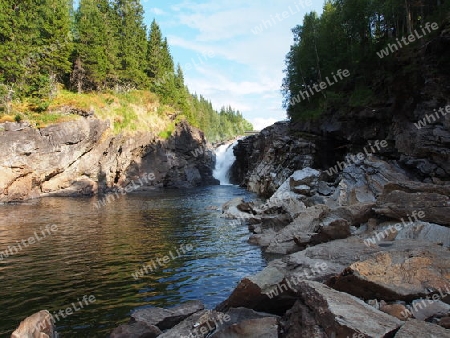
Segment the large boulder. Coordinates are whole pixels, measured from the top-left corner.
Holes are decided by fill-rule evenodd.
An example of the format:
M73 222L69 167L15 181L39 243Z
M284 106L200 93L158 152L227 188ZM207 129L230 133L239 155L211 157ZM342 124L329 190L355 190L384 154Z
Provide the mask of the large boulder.
M209 336L221 327L230 322L230 317L223 313L212 310L202 310L190 316L169 330L158 336L161 338L178 338L189 337L204 338Z
M338 239L343 239L351 236L351 226L358 226L362 223L366 222L373 214L372 208L374 203L361 203L346 207L337 207L332 209L325 205L319 204L308 208L303 211L288 225L280 230L274 235L265 252L283 254L292 253L304 249L309 245L313 245ZM267 238L263 237L263 243L267 242Z
M320 226L320 219L329 208L324 205L317 205L305 210L291 223L277 233L266 251L272 253L286 254L295 252L305 248L310 241L312 236L316 233Z
M165 330L171 328L193 314L200 311L204 309L203 303L199 301L189 301L175 307L169 309L157 308L150 308L140 309L136 311L131 314L131 322L141 322L145 323L149 326L156 326L161 330Z
M413 337L428 338L450 338L450 330L447 330L437 325L417 320L410 320L405 323L395 335L394 338L409 338Z
M278 267L273 264L254 276L250 276L242 279L230 296L223 302L216 307L216 310L221 311L227 311L231 308L243 307L260 311L278 314L283 314L285 310L292 306L294 302L291 295L287 294L276 298L276 300L272 300L267 293L273 286L278 284L283 281L286 272L282 267Z
M232 219L239 219L243 220L247 219L254 218L254 217L253 213L252 213L245 211L240 210L243 209L247 209L244 207L248 206L248 202L247 204L242 197L237 197L223 204L222 209L222 213L225 218Z
M450 225L450 186L437 186L433 184L423 184L415 182L403 182L401 183L392 183L385 186L382 194L377 200L377 205L375 209L376 213L380 215L396 219L403 219L407 220L420 211L425 215L420 220L445 225Z
M416 242L414 246L400 250L391 249L384 252L380 252L352 264L343 271L331 284L335 289L349 293L365 299L403 300L408 301L427 295L432 291L443 290L450 282L450 265L448 249L428 242ZM389 245L393 247L401 241L397 241Z
M155 326L149 325L143 322L137 322L130 324L125 324L121 325L112 331L109 338L155 338L159 336L162 332L159 328Z
M20 323L19 327L12 333L11 338L56 338L59 336L55 330L54 320L49 311L43 310L28 317Z
M212 338L278 338L278 322L276 318L272 317L267 317L265 318L253 319L249 319L239 322L217 332L210 336Z
M415 222L410 225L401 229L398 233L395 238L396 240L403 239L416 239L426 241L428 241L442 245L446 247L450 247L450 228L431 223L425 222Z
M284 332L282 337L353 337L359 335L365 337L392 337L397 330L402 325L401 321L382 312L368 305L359 299L350 295L332 289L321 283L310 281L304 281L299 283L300 298L295 305L287 314L284 318Z
M231 320L219 327L217 331L212 334L210 338L257 338L261 337L266 338L278 338L278 317L270 314L258 312L244 308L231 308L226 313Z

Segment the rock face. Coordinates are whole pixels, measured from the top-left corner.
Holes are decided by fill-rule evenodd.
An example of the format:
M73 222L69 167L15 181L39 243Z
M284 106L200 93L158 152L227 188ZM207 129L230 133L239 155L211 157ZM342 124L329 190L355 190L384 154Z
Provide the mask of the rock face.
M203 133L183 122L179 123L171 137L166 140L161 140L151 133L134 135L130 138L124 135L112 135L106 122L89 116L72 121L39 129L32 128L26 124L5 123L0 134L0 154L4 154L0 160L0 202L20 201L38 197L55 195L59 196L90 195L129 187L129 192L138 189L164 187L189 187L218 183L212 176L215 159L212 149L207 145Z
M436 60L443 58L450 59L450 22L448 19L440 29L439 34L417 52L416 61L421 69L406 77L402 70L405 65L401 62L392 76L398 79L390 90L391 97L369 107L359 107L343 112L339 109L329 109L316 119L289 123L281 122L265 129L259 134L248 137L238 142L235 148L236 162L232 168L232 176L235 182L244 185L250 190L268 197L295 171L310 166L317 169L329 169L341 162L340 169L333 171L335 175L346 166L346 155L351 155L371 153L394 160L410 173L424 181L431 182L448 181L450 176L450 100L450 88L446 85L450 80L449 73L437 67ZM373 147L375 140L386 141L387 147ZM406 82L410 83L408 89L404 86ZM413 64L408 59L407 64ZM438 78L435 73L441 74Z
M230 182L246 186L249 190L267 197L273 194L284 181L296 170L311 166L314 160L315 146L313 141L296 137L289 136L290 132L290 126L288 122L279 122L265 129L258 134L247 137L243 140L239 140L234 149L234 154L236 157L236 161L232 166L230 170Z

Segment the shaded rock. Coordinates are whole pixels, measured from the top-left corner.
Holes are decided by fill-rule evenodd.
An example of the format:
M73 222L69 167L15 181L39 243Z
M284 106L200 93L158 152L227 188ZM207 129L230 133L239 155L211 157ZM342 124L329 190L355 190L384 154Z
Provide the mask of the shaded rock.
M413 319L406 322L395 335L394 338L409 338L413 337L428 338L446 338L450 337L450 331L447 330L439 326L434 324Z
M243 307L260 311L277 314L281 314L293 305L294 301L290 295L286 294L272 300L267 296L266 292L271 289L274 285L283 281L285 274L283 270L273 266L266 268L258 274L242 279L238 285L228 298L216 307L216 311L227 311L231 308Z
M285 213L287 214L267 215L263 215L261 218L261 222L260 224L261 230L266 231L270 229L275 231L275 232L280 230L282 229L293 221L292 217L289 214Z
M423 211L424 215L420 220L439 224L446 225L450 225L450 189L445 186L437 186L441 188L435 188L436 185L403 182L402 185L394 183L386 185L382 195L378 198L376 208L374 209L377 214L397 219L403 218L406 220L414 212Z
M316 233L320 225L320 219L328 209L328 207L321 205L317 205L305 210L291 223L277 233L266 251L272 253L286 254L301 250L310 242L312 235Z
M237 206L237 207L240 211L253 214L253 208L251 203L248 202L244 202L238 205Z
M316 338L326 338L333 337L332 335L328 336L325 332L323 328L318 324L315 318L315 314L305 305L301 302L297 301L292 308L287 311L281 322L282 332L280 336L282 338L315 337Z
M178 123L170 138L163 140L154 132L137 133L130 135L113 135L108 122L89 117L52 125L39 129L27 125L0 131L0 153L9 155L0 159L0 203L4 202L21 201L33 198L49 196L88 196L116 191L132 186L132 191L169 187L191 187L210 184L219 184L211 175L215 160L215 156L201 131L190 126L185 122Z
M405 250L398 251L392 249L387 252L378 252L371 257L352 264L341 273L331 284L335 289L353 294L364 299L381 298L387 300L402 300L411 301L416 298L429 294L431 290L443 289L450 284L450 263L447 258L448 250L437 245L429 243L423 246L416 241L416 245Z
M301 291L299 302L304 306L299 308L302 319L306 317L307 321L296 328L296 334L301 334L296 337L310 337L304 334L318 333L323 337L331 337L333 334L337 337L346 337L361 334L367 337L391 337L402 324L401 321L371 307L359 299L350 295L336 291L320 283L312 281L303 281L298 285ZM286 322L299 322L300 319L296 316L295 312L291 312L284 320ZM291 324L285 327L285 337L294 337L289 333L290 327L296 327Z
M308 167L301 170L296 171L290 176L289 181L291 189L291 190L300 185L306 185L310 187L315 187L318 183L318 179L321 173L317 170Z
M113 330L109 337L112 338L155 338L159 336L162 332L157 326L149 325L143 322L134 322L136 323L126 324L121 325Z
M298 194L300 194L306 196L312 196L311 188L309 186L305 185L299 185L292 188L290 189L294 192Z
M230 182L244 186L249 190L265 197L269 197L293 174L296 169L301 168L310 167L314 161L314 154L316 151L315 141L316 137L309 134L307 138L300 137L296 132L291 135L290 129L292 124L285 122L278 122L273 125L264 129L259 133L240 140L234 149L234 153L236 160L233 164L230 170Z
M157 326L161 330L163 330L171 328L186 318L195 313L204 309L203 303L199 301L189 301L180 305L169 309L157 308L152 308L140 309L136 311L131 314L132 321L143 322L150 326Z
M327 182L323 181L319 181L317 191L320 195L329 196L334 192L334 188L330 186Z
M404 314L406 309L405 305L401 304L382 304L384 305L380 306L379 310L392 316L397 318L398 319L403 321L407 319Z
M211 335L211 338L278 338L278 322L276 318L270 317L265 318L244 320L238 323L234 324Z
M263 248L265 248L269 246L273 240L273 236L274 237L276 233L273 231L272 232L268 231L266 233L262 234L252 234L249 238L248 242L251 244L257 245Z
M55 329L54 321L49 311L43 310L28 317L20 323L19 327L12 333L11 338L56 338L58 337L57 333Z
M341 179L333 195L328 198L326 204L331 207L342 206L348 206L360 203L375 203L379 195L383 192L384 186L390 182L404 181L409 179L408 175L394 163L390 163L381 160L373 156L364 159L363 164L351 164L344 169L341 174Z
M450 329L450 316L446 316L448 317L444 317L440 319L439 324L441 326L445 328L446 329Z
M433 243L441 244L446 247L450 247L450 228L431 223L425 222L415 222L409 226L405 227L399 231L395 239L415 239L429 241Z
M280 208L291 215L292 219L296 217L307 208L302 200L303 196L291 191L289 179L282 184L270 198L265 205L261 206L265 213L272 208Z
M164 338L173 338L188 337L203 338L209 336L213 332L219 329L224 325L231 321L229 315L212 310L203 310L196 313L187 318L183 321L175 326L171 329L165 332L157 337Z
M368 220L373 215L372 208L374 203L360 203L347 207L339 207L331 209L327 206L322 204L313 206L302 211L299 214L289 225L278 231L266 251L270 253L277 253L281 254L292 253L303 249L308 245L313 245L333 240L346 238L351 235L351 226L360 224Z
M425 299L420 299L418 300L414 300L411 305L410 312L416 319L425 321L426 320L433 317L442 317L446 316L450 314L450 305L447 304L439 300Z
M351 234L350 227L350 223L345 219L340 218L338 219L332 219L322 222L317 234L311 236L310 244L316 244L326 242L337 239L343 239L349 237Z
M240 337L256 337L254 338L263 337L278 337L278 317L270 314L258 312L244 308L231 308L226 313L231 320L223 324L211 337L217 338Z

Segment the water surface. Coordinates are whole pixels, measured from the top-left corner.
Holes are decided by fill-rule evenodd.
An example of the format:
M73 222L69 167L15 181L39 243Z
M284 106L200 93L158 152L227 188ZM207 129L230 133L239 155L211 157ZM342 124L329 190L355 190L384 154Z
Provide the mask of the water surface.
M84 198L47 198L24 204L6 205L0 206L0 252L32 236L47 225L57 224L58 230L45 238L0 261L0 337L8 337L24 318L42 309L47 309L52 313L66 308L84 296L95 295L96 301L57 322L57 330L65 337L106 337L113 328L128 321L130 313L136 309L151 306L169 307L188 300L201 299L209 309L227 298L241 278L259 272L266 264L259 247L248 245L248 228L221 218L217 208L230 199L239 196L251 199L255 196L235 186L215 186L190 190L172 190L131 194L110 203L98 210L94 205L97 200ZM132 272L153 261L158 268L136 280L132 276ZM173 257L167 264L158 264L156 260L172 252ZM182 245L194 248L179 257L176 252Z

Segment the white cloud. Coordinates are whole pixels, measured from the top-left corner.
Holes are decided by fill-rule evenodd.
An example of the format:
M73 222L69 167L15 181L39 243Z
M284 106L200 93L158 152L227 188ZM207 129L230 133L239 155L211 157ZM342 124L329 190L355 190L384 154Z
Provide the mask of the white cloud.
M314 8L306 6L308 0L268 0L263 3L259 0L181 0L175 5L158 5L171 15L164 16L169 31L167 35L169 43L182 57L186 83L192 92L196 92L211 100L216 109L227 104L241 111L259 129L285 118L286 114L282 106L282 96L280 92L282 82L285 56L292 42L292 28L301 23L304 14ZM289 10L289 6L298 13L291 13L282 20L277 19L277 15ZM266 26L258 35L253 33L254 28L261 25L266 21ZM271 27L267 22L273 18L277 20ZM322 5L317 3L313 6L319 9ZM176 62L178 56L173 54ZM208 54L214 56L204 58Z
M152 13L156 15L167 15L167 13L163 10L159 8L153 7L155 8L151 8L150 11Z
M278 120L273 118L254 118L249 121L253 124L254 130L260 130L264 129L264 128L274 124L274 123L278 122Z

